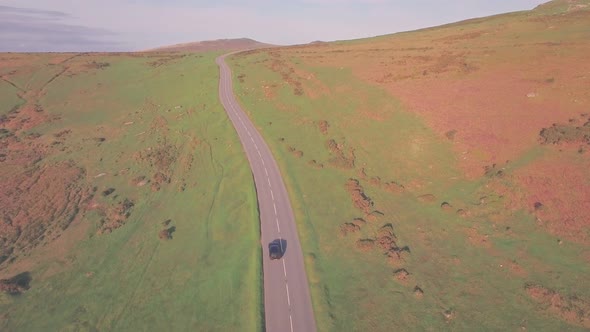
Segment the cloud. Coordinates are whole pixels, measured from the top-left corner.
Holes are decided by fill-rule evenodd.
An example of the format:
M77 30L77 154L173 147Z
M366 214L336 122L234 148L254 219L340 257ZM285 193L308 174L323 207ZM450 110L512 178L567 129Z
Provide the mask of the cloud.
M339 40L359 38L392 33L447 23L476 16L483 16L507 11L531 8L543 0L456 0L452 1L426 0L303 0L284 1L266 0L124 0L1 0L5 6L0 6L0 50L40 50L63 51L139 50L192 41L248 37L264 42L284 45L309 42L315 40Z
M80 25L67 24L62 21L73 17L69 14L57 11L22 8L18 7L0 6L0 52L36 52L101 51L122 49L123 45L113 39L117 35L105 29L92 28Z
M42 19L53 19L66 18L71 16L63 12L48 10L44 10L24 8L12 7L0 5L0 13L7 15L20 15L37 16Z

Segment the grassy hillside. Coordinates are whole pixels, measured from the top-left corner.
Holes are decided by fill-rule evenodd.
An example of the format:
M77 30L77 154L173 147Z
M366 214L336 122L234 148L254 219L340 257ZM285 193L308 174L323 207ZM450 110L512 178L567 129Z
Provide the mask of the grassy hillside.
M590 50L590 13L587 1L557 1L530 11L472 20L435 28L354 41L247 52L231 58L237 96L275 153L287 183L296 212L319 330L431 330L581 330L590 328L590 290L582 285L590 285L590 164L588 149L590 66L585 59Z
M146 52L196 52L219 51L225 51L225 52L238 50L251 49L266 48L275 47L275 45L263 43L247 38L241 38L237 39L222 39L207 41L193 42L173 45L160 47L155 49L149 50Z
M217 99L218 71L212 53L197 55L151 54L0 54L0 113L0 203L2 207L0 285L0 331L153 330L258 330L262 323L259 230L255 194L250 171L234 131Z

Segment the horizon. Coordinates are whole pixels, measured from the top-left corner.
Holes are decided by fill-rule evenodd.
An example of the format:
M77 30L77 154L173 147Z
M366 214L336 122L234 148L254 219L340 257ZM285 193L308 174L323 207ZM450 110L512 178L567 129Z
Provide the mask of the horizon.
M174 0L167 3L162 0L135 1L93 0L72 4L65 0L8 0L0 2L0 52L104 52L139 51L172 45L211 40L248 38L264 43L283 46L309 43L315 41L331 41L360 39L436 26L472 18L531 9L547 1L529 0L510 1L506 0L497 1L492 4L484 0L459 0L449 3L427 0L409 3L398 0L299 0L289 3L272 3L268 0L247 1L243 3L233 0L226 0L214 3L199 1L192 3L186 0ZM225 19L226 24L218 24Z

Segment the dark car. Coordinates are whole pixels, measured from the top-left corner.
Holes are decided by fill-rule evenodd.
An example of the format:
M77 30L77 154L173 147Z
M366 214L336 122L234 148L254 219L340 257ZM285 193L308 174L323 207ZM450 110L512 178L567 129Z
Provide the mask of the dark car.
M279 240L275 240L269 244L269 256L271 260L275 259L279 259L281 258L283 254L280 241Z

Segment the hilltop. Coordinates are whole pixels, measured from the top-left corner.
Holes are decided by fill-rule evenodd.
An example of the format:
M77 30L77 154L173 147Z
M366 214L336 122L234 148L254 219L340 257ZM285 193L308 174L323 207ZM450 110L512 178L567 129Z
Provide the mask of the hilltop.
M590 1L580 1L551 1L532 10L472 19L436 27L357 40L304 45L239 53L231 58L236 84L235 91L278 158L295 207L300 206L297 216L319 330L412 330L581 330L590 328L590 290L582 285L590 284L590 65Z
M218 51L227 51L264 48L275 47L277 46L260 42L247 38L241 38L237 39L222 39L207 41L192 42L160 47L153 49L147 50L147 52L195 52Z

